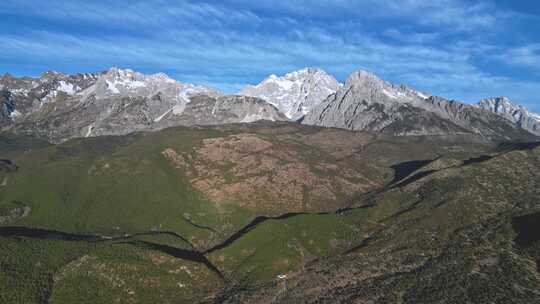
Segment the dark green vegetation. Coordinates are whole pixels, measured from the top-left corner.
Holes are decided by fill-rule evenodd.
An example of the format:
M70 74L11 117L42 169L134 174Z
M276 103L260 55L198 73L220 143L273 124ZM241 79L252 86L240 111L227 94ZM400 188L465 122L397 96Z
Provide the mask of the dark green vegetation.
M540 211L540 147L535 144L493 144L471 135L435 137L393 137L280 123L259 123L208 128L171 128L159 132L72 140L55 147L32 138L9 135L0 136L0 303L258 303L352 303L485 303L532 303L540 301L540 277L538 273L538 215Z

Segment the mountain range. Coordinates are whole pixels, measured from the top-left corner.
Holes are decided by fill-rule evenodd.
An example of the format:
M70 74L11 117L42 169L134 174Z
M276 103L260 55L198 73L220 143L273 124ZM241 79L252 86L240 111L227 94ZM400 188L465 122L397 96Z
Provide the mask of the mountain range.
M299 121L303 124L340 128L357 131L371 131L400 136L405 135L437 135L471 133L495 140L521 140L540 135L540 115L535 114L503 97L485 99L474 105L447 99L415 90L404 85L396 85L386 82L370 72L360 70L350 75L345 84L339 83L334 77L319 69L307 68L280 76L271 75L256 85L248 85L236 95L227 95L211 88L177 81L164 74L145 75L128 69L112 68L105 72L68 75L55 72L46 72L38 78L12 76L7 74L0 78L0 125L3 129L26 134L34 134L54 142L62 142L68 138L127 134L132 132L156 130L177 125L203 125L250 122L262 119Z
M382 80L375 75L365 71L358 71L349 76L344 86L312 110L302 119L303 124L342 128L357 131L374 131L394 135L435 135L469 133L474 133L489 138L503 140L525 138L531 134L514 121L507 119L498 112L486 111L479 107L452 100L450 100L420 92L403 85L395 85Z
M280 76L272 76L231 96L204 86L178 82L163 74L147 75L115 67L105 72L69 75L49 71L37 78L3 75L0 84L0 303L168 303L173 304L324 303L540 303L540 198L540 146L537 115L505 98L488 98L474 105L446 99L402 85L392 84L364 70L352 73L343 85L319 69L306 69Z

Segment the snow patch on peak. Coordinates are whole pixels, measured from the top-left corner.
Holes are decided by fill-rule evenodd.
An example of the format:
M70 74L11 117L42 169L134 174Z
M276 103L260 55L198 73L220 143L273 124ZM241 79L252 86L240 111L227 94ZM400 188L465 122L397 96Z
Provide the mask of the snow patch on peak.
M89 125L87 131L85 135L85 137L90 137L92 133L93 129L93 125Z
M154 119L154 122L158 122L162 120L163 118L164 117L169 113L175 109L173 108L172 108L168 110L158 117Z
M383 88L382 91L384 94L393 99L397 99L404 98L408 97L404 93L397 90L390 90Z
M304 69L288 73L282 76L270 75L260 83L256 85L248 85L238 94L242 95L256 97L260 98L275 106L290 119L297 119L303 116L313 108L319 104L330 95L336 92L341 86L339 82L333 77L329 75L322 70L313 68L304 68Z
M507 119L515 123L524 129L536 135L540 135L540 115L532 112L523 106L512 102L508 97L493 97L481 100L476 106L485 110L489 111Z
M419 91L414 91L414 93L415 93L420 97L424 99L428 99L429 97L429 96Z
M271 83L275 84L276 85L281 89L286 90L290 90L295 84L295 82L290 80L286 78L278 78L277 76L273 75L271 76L274 76L266 80L266 84Z
M522 114L529 114L530 112L524 107L520 105L512 103L509 98L502 96L504 97L494 97L481 100L477 105L481 108L486 109L498 114L508 114L513 115L517 113Z
M114 94L120 94L120 92L116 87L115 83L112 82L108 80L105 80L107 85L107 88Z
M21 116L22 114L18 111L16 109L12 111L9 114L12 119L14 119Z
M71 83L67 83L67 82L62 80L62 81L59 82L59 85L57 89L59 91L61 91L69 95L71 95L76 94L74 93L80 89L80 88Z
M191 84L185 84L175 80L163 73L147 75L128 69L121 69L113 67L99 77L96 82L96 85L84 92L84 95L89 96L93 94L98 98L106 98L111 96L118 95L129 97L143 97L150 98L157 96L159 101L169 103L166 107L170 108L176 104L190 102L190 98L195 95L200 94L213 95L211 96L219 95L218 91L202 86L198 86Z

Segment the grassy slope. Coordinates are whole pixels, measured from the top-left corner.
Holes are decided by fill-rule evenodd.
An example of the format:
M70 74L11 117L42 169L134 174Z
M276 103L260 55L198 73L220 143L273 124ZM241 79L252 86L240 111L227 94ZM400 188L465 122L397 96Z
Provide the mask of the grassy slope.
M540 166L540 147L530 151L513 151L482 162L463 167L444 169L403 188L383 192L376 199L377 204L368 210L364 221L358 222L360 229L374 236L373 241L346 255L319 262L307 267L301 276L290 279L285 290L279 285L261 290L232 294L227 303L247 303L267 300L275 296L276 302L293 303L300 301L330 303L370 302L374 300L386 303L478 303L482 302L505 303L535 303L540 301L538 290L540 281L534 255L515 246L516 231L510 225L516 216L538 212L540 208L538 203L540 176L537 171Z
M356 224L362 221L367 213L363 210L357 210L346 216L336 214L310 215L302 215L286 219L266 221L229 246L210 255L210 259L219 267L228 271L230 276L238 280L247 279L253 282L267 282L275 279L278 275L297 270L298 265L304 264L318 258L341 252L352 246L362 235Z
M144 303L152 302L167 303L191 303L202 294L206 294L220 287L223 283L215 274L199 264L171 257L157 251L133 245L114 242L96 243L39 240L24 238L9 238L1 237L0 242L0 263L2 267L0 273L0 303Z
M8 179L8 187L0 187L0 208L12 207L12 201L20 201L32 207L31 215L10 225L40 227L69 232L113 234L145 232L155 228L178 232L199 248L205 248L239 229L257 214L264 214L266 210L249 210L229 205L217 207L215 203L205 199L189 185L181 171L172 168L160 152L169 147L179 152L187 151L200 144L202 139L243 132L255 132L281 145L282 149L305 149L309 162L343 162L359 168L375 180L392 180L392 172L388 166L397 162L418 159L432 159L440 155L461 154L460 158L487 150L486 146L472 142L441 140L420 137L408 140L367 136L349 132L286 125L263 127L247 128L243 126L205 129L174 128L151 134L73 140L59 146L45 147L30 153L8 154L20 166L17 172L3 173ZM24 260L2 257L0 262L19 271L27 277L23 280L3 270L2 279L10 283L6 297L12 296L24 288L28 302L35 302L52 292L52 303L67 303L91 298L98 302L126 296L122 301L153 301L166 302L172 299L187 299L191 293L208 294L221 286L203 269L195 269L192 284L200 283L202 290L170 285L179 277L171 277L168 269L149 261L148 250L126 245L105 243L98 248L87 244L52 241L25 240L21 243L12 238L3 238L10 247L1 248L13 253L34 247L51 253L51 259L59 259L48 264L45 272L48 277L62 275L54 284L33 286L42 275L35 275L29 266L41 257L31 255ZM387 194L377 207L352 211L344 214L303 215L282 220L270 220L256 227L230 246L209 255L210 260L234 281L245 279L255 282L270 282L283 272L293 276L306 262L340 253L357 244L380 226L376 223L400 211L403 205L414 201L416 197L394 191ZM134 290L113 284L106 276L87 274L99 268L122 281L132 277L144 280L145 274L154 273L157 281L163 280L158 289L135 280L128 283ZM165 236L144 236L137 239L186 248L190 246L176 238ZM164 255L171 265L190 263ZM197 224L213 228L216 232L194 226L186 220L186 215ZM92 256L88 263L72 264L85 255ZM157 289L170 291L171 299L163 299ZM84 285L96 286L85 290ZM327 142L336 137L338 142Z
M23 154L14 159L20 169L14 173L9 173L7 186L0 190L1 204L8 204L13 201L20 201L32 207L31 216L13 224L48 228L67 232L113 234L118 233L132 233L149 231L153 228L175 231L194 241L210 238L208 230L198 229L184 219L188 213L193 222L216 228L227 223L237 226L247 220L247 214L241 210L231 210L228 214L218 215L214 204L205 200L188 185L179 171L172 169L160 153L166 147L173 147L178 150L189 149L200 140L200 136L212 136L207 132L203 134L192 134L188 132L176 132L172 137L165 133L160 136L139 136L129 143L110 143L120 139L115 137L101 138L88 141L74 140L60 146L51 147L36 153ZM109 141L110 149L100 150L104 141Z

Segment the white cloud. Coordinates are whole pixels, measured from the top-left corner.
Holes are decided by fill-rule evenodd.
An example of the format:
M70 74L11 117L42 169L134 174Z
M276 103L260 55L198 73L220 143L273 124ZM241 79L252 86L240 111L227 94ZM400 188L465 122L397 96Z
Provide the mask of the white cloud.
M495 57L503 62L513 65L520 66L540 71L540 43L535 43L529 44L512 48L509 49L502 54Z
M388 37L400 42L410 43L417 44L421 44L433 42L440 39L441 34L438 32L424 32L404 31L394 28L390 28L382 32L384 36Z
M500 10L490 1L476 1L472 5L470 1L458 0L432 0L428 1L422 0L366 0L362 1L352 0L318 0L277 1L263 0L256 1L246 0L225 0L224 3L230 3L254 10L271 10L285 12L298 16L311 16L321 18L333 18L338 19L352 17L370 19L401 19L413 24L446 27L446 31L472 31L492 28L503 21L514 15L506 11Z
M131 1L127 4L120 1L67 1L51 0L47 1L33 0L22 1L4 0L0 8L0 13L11 14L17 13L35 16L52 20L60 20L70 22L81 22L110 27L110 29L121 28L131 28L156 27L197 23L199 26L203 25L208 27L247 22L252 24L260 22L259 16L249 11L240 9L232 9L216 4L210 4L202 2L182 0L172 2L163 0Z
M0 58L21 58L35 70L42 66L68 67L73 66L90 71L115 65L129 67L147 72L165 71L180 80L215 86L229 92L236 91L243 83L258 81L270 73L283 73L306 66L319 66L337 75L342 81L350 73L359 68L366 68L391 81L412 85L421 90L448 97L473 101L487 95L509 95L523 102L532 102L533 88L539 89L538 83L517 80L485 72L475 65L473 59L476 55L490 56L506 63L523 66L540 65L538 56L539 44L533 44L513 48L501 55L496 52L504 48L497 44L482 41L488 33L495 34L511 13L501 12L492 3L483 1L471 6L460 0L422 1L418 0L320 1L263 1L225 0L218 5L207 2L179 1L172 4L163 0L136 1L129 7L120 7L118 2L43 1L31 0L25 2L6 0L0 7L0 13L28 14L50 20L96 28L95 32L73 32L62 29L44 31L28 30L21 26L16 32L0 32ZM270 12L259 13L262 8ZM99 29L109 29L105 34Z

